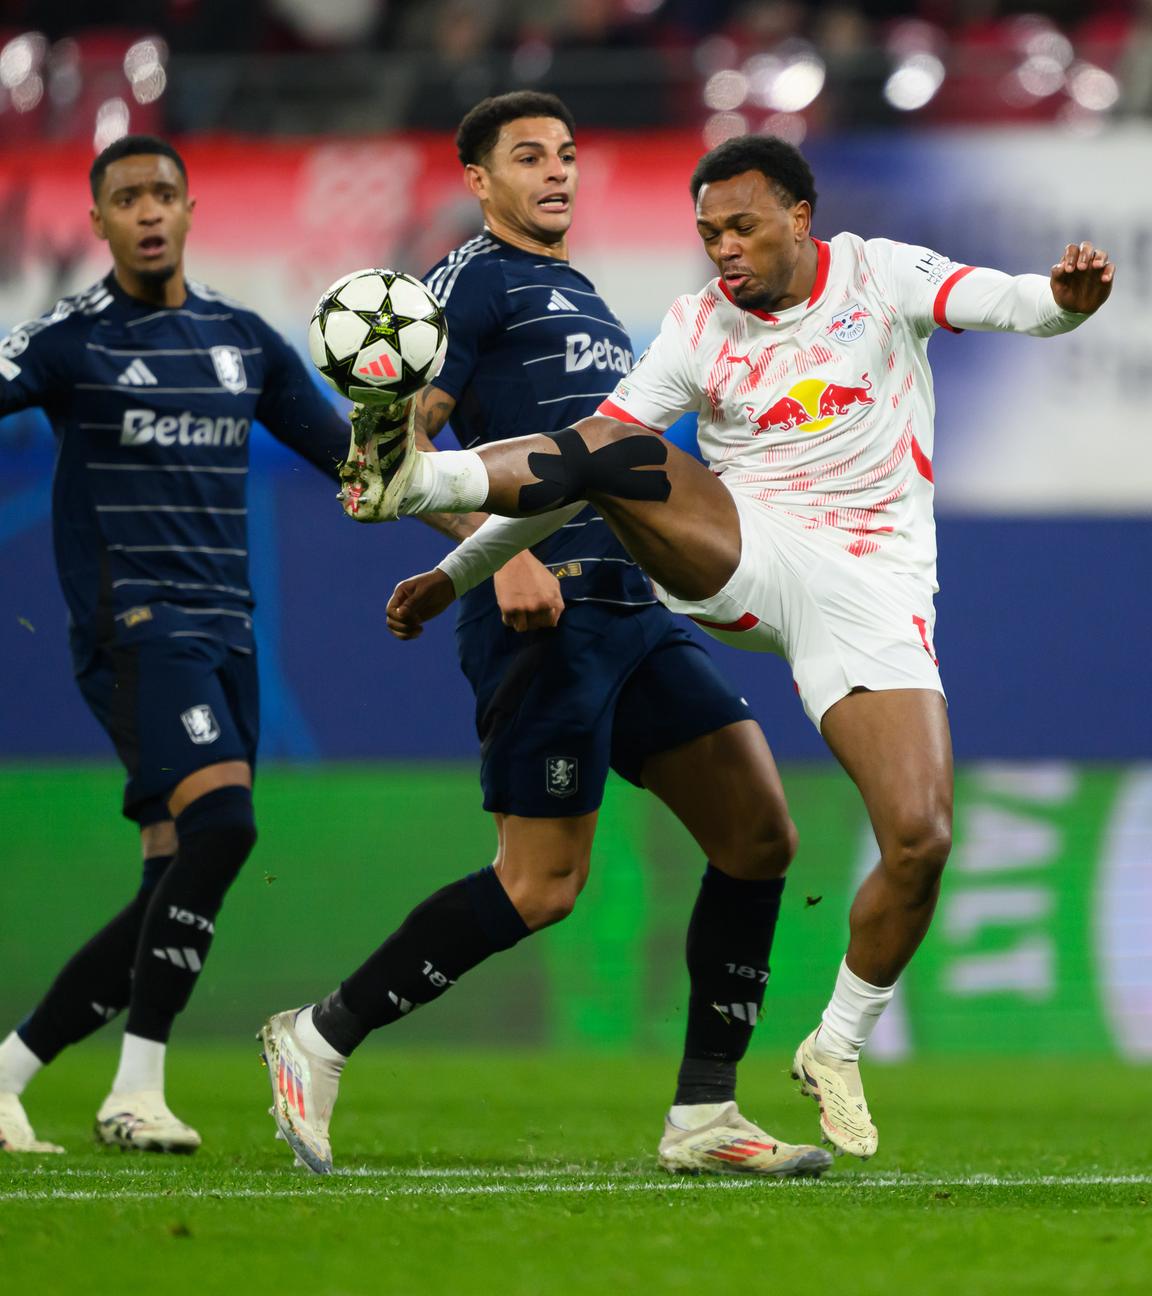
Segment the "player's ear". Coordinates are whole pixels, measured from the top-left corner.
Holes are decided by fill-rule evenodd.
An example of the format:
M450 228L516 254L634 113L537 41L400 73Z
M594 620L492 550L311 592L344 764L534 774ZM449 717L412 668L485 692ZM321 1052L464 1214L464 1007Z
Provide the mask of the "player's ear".
M810 203L806 200L799 200L792 209L792 214L794 233L797 241L802 241L810 237L812 211Z
M107 240L107 234L104 225L98 206L94 205L89 210L90 224L94 234L99 240Z
M465 168L465 183L474 197L482 200L488 196L487 174L484 168L475 164L468 164Z

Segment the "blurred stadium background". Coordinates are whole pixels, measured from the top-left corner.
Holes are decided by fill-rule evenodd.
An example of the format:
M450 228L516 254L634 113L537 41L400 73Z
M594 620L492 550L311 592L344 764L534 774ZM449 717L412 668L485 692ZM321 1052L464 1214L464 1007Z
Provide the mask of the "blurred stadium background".
M936 0L807 4L778 0L115 0L0 0L0 327L6 329L106 273L105 253L88 232L86 174L93 152L129 130L168 133L184 148L199 206L187 256L190 274L256 307L300 345L315 296L343 271L374 263L420 272L476 227L451 143L458 116L483 94L534 86L562 94L580 121L582 191L570 248L643 347L672 297L709 277L692 223L686 179L702 149L745 129L779 133L806 149L822 192L815 229L897 237L1008 271L1046 270L1067 240L1094 239L1120 264L1116 293L1093 325L1061 341L946 335L932 345L939 399L936 465L941 560L938 634L959 759L956 848L937 922L872 1050L892 1058L974 1050L1101 1053L1152 1059L1152 706L1148 681L1152 539L1152 361L1145 318L1152 278L1152 11L1150 0ZM347 525L322 482L266 438L254 439L250 502L264 700L261 844L233 898L188 1030L229 1033L328 987L433 887L489 859L494 835L479 805L470 695L456 668L448 619L415 646L386 639L381 607L395 580L434 564L443 542L415 522L366 531ZM134 883L135 833L117 817L119 773L70 680L63 607L52 570L48 513L53 447L45 422L36 413L0 422L0 1030L23 1012L98 914ZM436 1008L401 1027L407 1040L675 1049L682 1033L682 938L701 862L682 832L649 799L618 783L609 790L590 888L572 920L484 968ZM824 1003L842 949L848 899L874 848L858 797L803 716L782 664L715 648L746 690L779 756L801 834L759 1047L788 1048Z

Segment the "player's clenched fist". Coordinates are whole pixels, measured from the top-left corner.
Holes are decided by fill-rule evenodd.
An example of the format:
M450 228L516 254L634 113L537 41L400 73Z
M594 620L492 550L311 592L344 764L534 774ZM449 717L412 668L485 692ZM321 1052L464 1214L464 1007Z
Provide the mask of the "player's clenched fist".
M441 614L457 597L450 578L438 568L401 581L393 592L386 609L387 628L397 639L408 640L416 638L422 633L423 623Z
M1051 283L1054 299L1061 309L1082 314L1092 314L1107 300L1113 283L1115 267L1109 260L1107 253L1088 242L1083 242L1079 245L1068 244L1061 259L1051 270Z

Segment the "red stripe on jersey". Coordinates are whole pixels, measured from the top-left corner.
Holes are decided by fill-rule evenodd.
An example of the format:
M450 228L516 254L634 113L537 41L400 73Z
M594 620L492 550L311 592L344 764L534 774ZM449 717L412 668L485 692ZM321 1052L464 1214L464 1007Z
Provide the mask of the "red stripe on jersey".
M738 620L727 623L719 623L696 617L689 618L699 625L706 628L724 631L737 632L749 630L759 624L759 618L747 611Z
M830 269L830 248L828 244L813 237L812 241L816 248L817 254L817 268L815 282L807 306L814 306L823 294L826 288Z
M911 453L917 469L921 476L930 482L934 482L934 475L931 460L925 455L914 435L911 440Z
M954 272L941 286L934 301L933 310L933 319L937 325L955 333L959 333L965 330L951 326L946 317L946 308L948 297L956 284L973 270L973 266L965 266Z
M658 429L646 424L606 397L597 408L596 414L613 418L619 421L645 428L647 430L663 435L665 430Z
M698 346L707 322L717 305L715 296L709 295L701 300L696 315L690 340L690 346L694 349Z

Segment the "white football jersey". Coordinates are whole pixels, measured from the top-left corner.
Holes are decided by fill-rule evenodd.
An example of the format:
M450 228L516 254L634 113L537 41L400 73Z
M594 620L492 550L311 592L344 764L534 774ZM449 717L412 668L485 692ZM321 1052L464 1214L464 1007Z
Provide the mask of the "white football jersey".
M699 414L698 440L702 456L730 489L755 498L789 524L896 571L911 572L935 581L936 546L933 513L933 385L926 353L928 338L940 326L960 332L960 326L1046 333L1065 331L1083 318L1058 311L1045 278L1017 276L957 264L929 249L842 233L827 243L816 240L818 271L810 300L774 314L738 307L720 278L674 302L655 341L598 411L663 432L685 411Z

